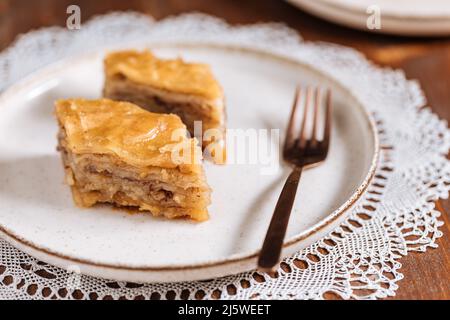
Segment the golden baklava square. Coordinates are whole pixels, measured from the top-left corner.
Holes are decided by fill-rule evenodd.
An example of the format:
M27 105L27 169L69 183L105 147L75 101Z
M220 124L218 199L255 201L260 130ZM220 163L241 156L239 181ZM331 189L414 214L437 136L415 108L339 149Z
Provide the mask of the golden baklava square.
M66 182L71 186L74 200L80 207L90 207L98 203L109 203L117 206L132 207L151 212L154 216L164 216L168 218L186 217L199 221L208 219L207 207L210 203L210 191L201 162L201 149L196 138L189 138L186 127L177 115L151 113L129 102L118 102L107 99L95 100L72 99L56 101L56 114L60 129L58 135L59 147L66 173Z
M104 60L105 74L105 82L103 94L107 98L115 100L132 102L152 112L161 113L173 113L178 115L186 125L192 136L198 136L198 129L195 133L195 122L201 123L202 143L206 156L212 158L217 164L226 162L225 135L226 131L225 127L226 117L224 93L220 85L214 76L209 65L200 63L189 63L180 59L160 59L149 50L140 52L136 51L121 51L110 53Z

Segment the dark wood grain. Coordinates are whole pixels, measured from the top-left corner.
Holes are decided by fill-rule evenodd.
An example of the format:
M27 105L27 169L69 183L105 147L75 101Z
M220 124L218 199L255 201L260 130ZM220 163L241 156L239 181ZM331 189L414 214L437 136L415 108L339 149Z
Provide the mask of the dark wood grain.
M450 120L450 38L437 38L433 39L376 35L337 26L313 17L298 10L281 0L188 0L162 0L158 1L140 0L106 0L102 1L82 0L42 0L38 1L22 0L0 0L0 49L5 48L20 34L36 28L54 25L64 26L66 19L66 7L71 4L78 4L81 8L83 22L93 15L118 10L137 10L151 15L158 19L183 12L198 11L222 17L231 23L282 22L299 31L306 40L328 41L356 48L380 65L402 68L408 77L419 80L434 111L445 119ZM401 259L405 279L401 281L395 299L450 299L450 221L446 212L450 212L450 200L439 202L438 207L443 214L444 225L441 229L445 235L438 241L439 249L429 249L426 254L413 253ZM330 294L327 298L337 298Z

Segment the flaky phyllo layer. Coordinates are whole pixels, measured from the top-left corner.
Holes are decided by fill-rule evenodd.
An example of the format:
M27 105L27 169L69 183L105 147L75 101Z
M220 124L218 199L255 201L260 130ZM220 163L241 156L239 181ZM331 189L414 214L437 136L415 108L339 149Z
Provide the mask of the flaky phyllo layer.
M106 99L93 101L78 99L57 101L56 106L56 113L60 127L59 146L66 171L66 181L72 188L75 202L81 207L89 207L97 203L110 203L120 206L129 206L170 218L186 216L196 220L204 220L208 218L207 206L210 202L210 193L201 164L201 151L195 139L188 139L185 127L177 116L150 113L130 103L110 101Z
M108 55L105 60L105 72L108 77L114 77L118 75L122 75L131 81L162 90L200 97L210 100L220 99L223 96L222 89L213 75L211 69L207 64L186 62L181 59L160 59L147 50L141 52L130 50L128 51L120 51L114 52Z
M205 64L187 63L180 59L160 59L156 57L149 51L138 52L134 51L122 51L109 54L105 59L105 77L104 96L115 100L132 102L150 111L160 113L176 113L186 125L192 136L196 136L201 130L202 140L202 145L205 150L205 154L212 157L216 163L224 163L226 158L225 145L225 128L226 116L223 90L215 79L209 66ZM201 123L201 127L195 130L194 122Z

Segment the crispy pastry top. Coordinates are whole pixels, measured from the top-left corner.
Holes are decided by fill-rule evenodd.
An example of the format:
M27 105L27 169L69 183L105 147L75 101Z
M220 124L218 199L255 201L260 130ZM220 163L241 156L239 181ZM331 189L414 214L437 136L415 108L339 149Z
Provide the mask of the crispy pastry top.
M178 116L171 114L158 114L149 112L133 104L125 102L118 102L106 99L96 100L70 99L56 101L56 115L62 130L65 130L67 147L72 153L80 154L89 153L114 155L127 164L138 167L145 167L152 166L166 168L177 168L184 172L199 172L200 168L201 151L196 139L188 139L186 128Z
M198 63L189 63L185 62L181 59L160 59L154 56L149 50L141 52L135 51L121 51L110 53L105 59L105 70L107 78L118 76L122 76L129 80L140 84L149 85L160 89L183 94L190 94L213 100L222 98L223 94L222 89L213 75L209 65Z

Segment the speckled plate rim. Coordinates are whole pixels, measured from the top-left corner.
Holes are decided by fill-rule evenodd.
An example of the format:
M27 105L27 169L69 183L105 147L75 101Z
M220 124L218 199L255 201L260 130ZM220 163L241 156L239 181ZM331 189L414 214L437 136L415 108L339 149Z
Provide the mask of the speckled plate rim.
M0 236L20 250L40 260L62 268L79 269L81 273L93 276L121 281L148 282L173 282L202 280L234 274L251 270L255 268L259 251L230 256L226 258L197 264L180 265L174 266L170 265L152 266L131 266L116 264L105 264L61 254L35 244L14 233L0 222ZM212 48L246 52L252 54L267 56L273 59L293 63L316 74L325 79L344 92L354 101L360 111L365 117L373 142L373 155L370 162L370 167L363 181L347 201L324 219L310 228L295 236L284 241L282 256L286 257L324 237L346 219L349 210L364 193L374 177L378 164L380 149L380 144L375 122L372 116L365 108L360 100L345 86L325 73L301 61L267 52L262 50L236 46L211 44L197 44L180 42L175 44L152 44L151 47L166 46ZM58 71L69 61L73 63L81 62L99 53L65 58L44 67L30 74L0 93L0 104L16 92L39 82L38 78Z

